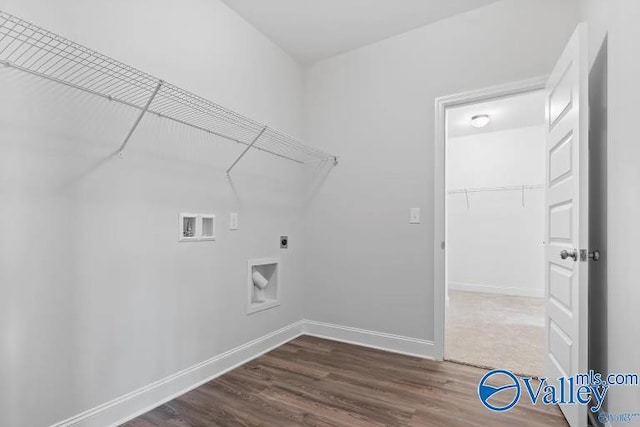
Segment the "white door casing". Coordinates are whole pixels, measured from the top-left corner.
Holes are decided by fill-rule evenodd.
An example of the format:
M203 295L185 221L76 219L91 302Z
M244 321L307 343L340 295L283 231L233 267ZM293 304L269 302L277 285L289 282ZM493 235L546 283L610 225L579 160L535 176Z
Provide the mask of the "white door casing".
M446 171L447 110L451 108L534 92L545 89L548 76L542 76L534 78L445 96L435 99L435 109L436 113L435 124L434 208L434 350L434 359L444 361L446 288L447 276L447 253L445 245L447 230L447 221L446 196L447 192Z
M545 321L545 376L552 384L556 378L587 372L588 282L587 260L581 259L581 249L588 249L588 155L588 69L586 24L580 24L559 59L547 83L546 120L547 132L546 233L545 278L547 295ZM583 405L569 404L560 407L571 427L584 427L587 423L587 407ZM562 258L562 251L571 256Z

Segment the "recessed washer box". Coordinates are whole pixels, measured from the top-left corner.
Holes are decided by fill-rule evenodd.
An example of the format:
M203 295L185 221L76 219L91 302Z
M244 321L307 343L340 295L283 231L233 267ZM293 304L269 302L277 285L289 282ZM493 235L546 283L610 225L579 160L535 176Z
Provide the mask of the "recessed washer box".
M215 215L211 214L202 214L180 213L179 218L179 242L202 241L213 241L216 237L216 226Z
M260 259L253 259L248 261L247 288L247 314L250 314L276 307L280 305L280 293L281 289L280 276L280 258L262 258ZM264 287L264 278L269 283Z
M200 240L215 240L216 236L215 230L216 226L216 216L212 214L203 214L199 216L199 223L201 224L200 231L201 229Z
M183 242L190 241L197 241L199 232L198 227L198 214L181 213L179 217L179 241Z

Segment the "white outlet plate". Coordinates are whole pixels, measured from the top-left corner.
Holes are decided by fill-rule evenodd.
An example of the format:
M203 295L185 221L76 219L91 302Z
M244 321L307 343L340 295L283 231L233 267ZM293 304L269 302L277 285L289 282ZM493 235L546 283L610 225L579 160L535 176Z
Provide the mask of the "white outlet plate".
M232 212L230 213L229 222L229 230L238 230L238 213L234 212Z

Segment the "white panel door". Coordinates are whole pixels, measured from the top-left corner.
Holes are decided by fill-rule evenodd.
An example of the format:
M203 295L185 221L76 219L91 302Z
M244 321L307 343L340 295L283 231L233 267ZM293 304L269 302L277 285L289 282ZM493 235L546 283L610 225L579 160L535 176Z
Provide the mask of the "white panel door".
M580 24L572 37L556 65L547 85L546 119L547 123L547 195L546 208L547 224L545 274L547 297L545 323L546 331L545 374L550 383L560 376L570 376L587 371L587 320L588 272L586 260L581 260L581 248L587 248L588 240L588 70L586 32L586 25ZM582 427L587 425L587 407L583 405L560 405L571 427Z

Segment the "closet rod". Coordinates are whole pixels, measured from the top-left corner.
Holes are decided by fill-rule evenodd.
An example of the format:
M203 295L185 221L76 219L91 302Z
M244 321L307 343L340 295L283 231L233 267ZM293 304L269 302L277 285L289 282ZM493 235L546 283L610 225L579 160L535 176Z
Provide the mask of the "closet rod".
M508 191L536 190L545 188L545 184L536 184L532 185L516 185L512 186L492 187L483 187L469 188L449 190L447 194L464 194L480 192Z

